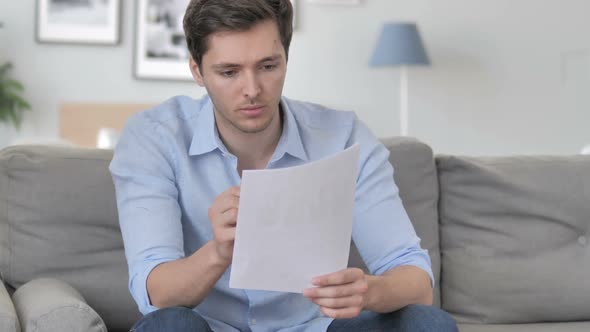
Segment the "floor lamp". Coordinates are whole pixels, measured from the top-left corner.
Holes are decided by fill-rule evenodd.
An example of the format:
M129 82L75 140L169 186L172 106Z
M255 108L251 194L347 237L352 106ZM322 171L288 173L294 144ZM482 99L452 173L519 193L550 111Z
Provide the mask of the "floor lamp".
M374 67L391 66L396 66L401 67L400 76L400 134L405 137L408 133L408 120L409 116L408 103L408 84L407 67L418 65L427 66L431 64L418 31L416 24L412 23L398 22L384 24L376 47L370 61L370 66Z

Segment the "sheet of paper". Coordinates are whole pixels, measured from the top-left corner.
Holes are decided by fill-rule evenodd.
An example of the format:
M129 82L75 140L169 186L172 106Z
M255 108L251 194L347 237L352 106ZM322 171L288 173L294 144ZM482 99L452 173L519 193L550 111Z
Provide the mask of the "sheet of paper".
M230 287L237 288L301 293L305 288L311 287L311 278L341 270L347 267L353 220L354 197L360 148L355 145L333 156L299 166L281 169L259 170L248 170L243 172L237 221L237 225L230 279Z

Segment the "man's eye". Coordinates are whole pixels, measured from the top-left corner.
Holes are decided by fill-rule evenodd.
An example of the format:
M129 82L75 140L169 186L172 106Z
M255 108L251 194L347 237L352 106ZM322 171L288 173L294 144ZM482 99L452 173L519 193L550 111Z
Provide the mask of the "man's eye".
M264 65L263 68L264 70L269 71L275 69L277 66L274 64L266 64L268 65Z
M227 77L231 77L235 76L236 72L237 71L232 70L228 70L226 71L222 71L221 74L222 76Z

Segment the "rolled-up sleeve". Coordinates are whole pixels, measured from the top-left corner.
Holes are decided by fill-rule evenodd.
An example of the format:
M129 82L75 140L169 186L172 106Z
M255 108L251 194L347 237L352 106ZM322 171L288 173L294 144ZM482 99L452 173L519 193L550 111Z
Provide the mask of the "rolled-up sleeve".
M394 170L389 161L389 151L369 130L361 121L357 119L350 144L359 143L361 147L359 170L355 198L355 217L353 227L353 239L367 267L372 274L379 275L393 268L404 265L410 265L419 267L429 274L434 288L434 279L431 266L431 262L427 251L421 248L420 239L417 235L402 203L397 186L394 181L393 174Z
M129 289L141 312L146 314L157 309L150 302L147 290L147 279L150 272L159 264L184 257L181 215L178 199L178 191L175 182L175 162L173 152L166 148L171 146L164 129L158 122L151 120L142 112L129 119L116 147L110 169L115 186L119 219L129 271Z

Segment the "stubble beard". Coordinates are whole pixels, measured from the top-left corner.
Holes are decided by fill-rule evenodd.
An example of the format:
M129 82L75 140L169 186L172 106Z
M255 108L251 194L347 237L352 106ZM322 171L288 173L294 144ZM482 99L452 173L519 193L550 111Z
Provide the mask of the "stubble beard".
M267 121L255 127L251 127L245 126L239 124L238 120L233 120L229 118L222 112L216 111L223 120L228 125L235 130L240 133L247 134L256 134L264 131L270 127L274 118L275 114L271 114Z

